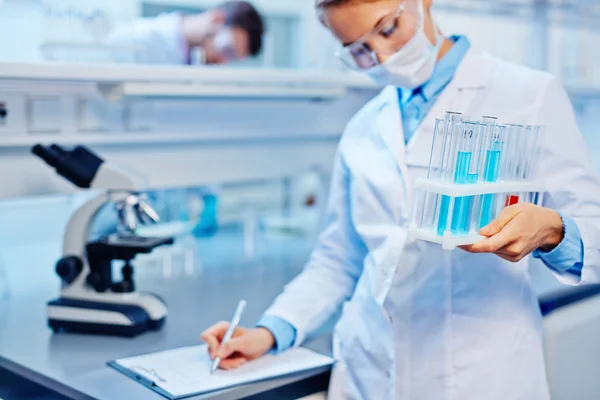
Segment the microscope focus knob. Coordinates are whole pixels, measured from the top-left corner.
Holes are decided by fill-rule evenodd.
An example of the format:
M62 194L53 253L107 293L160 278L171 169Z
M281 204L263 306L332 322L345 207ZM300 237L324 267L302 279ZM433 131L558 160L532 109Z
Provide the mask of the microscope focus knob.
M73 282L81 272L83 269L83 264L82 260L78 257L74 256L68 256L59 260L56 265L56 272L62 279L65 283L69 284Z

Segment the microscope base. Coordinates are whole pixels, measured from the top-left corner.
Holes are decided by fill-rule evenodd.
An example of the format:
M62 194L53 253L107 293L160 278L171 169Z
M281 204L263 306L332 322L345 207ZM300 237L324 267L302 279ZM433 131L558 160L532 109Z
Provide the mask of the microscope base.
M109 335L114 336L134 337L148 331L155 331L161 329L166 319L166 310L163 316L154 320L145 309L139 305L103 302L66 298L60 298L47 303L48 326L56 333L79 333Z

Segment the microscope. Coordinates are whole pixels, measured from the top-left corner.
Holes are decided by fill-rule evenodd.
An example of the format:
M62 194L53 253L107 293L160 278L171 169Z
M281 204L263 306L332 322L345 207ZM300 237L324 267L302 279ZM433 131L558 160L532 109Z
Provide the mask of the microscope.
M135 291L134 272L131 262L137 254L148 253L160 246L173 244L173 238L154 238L138 237L134 233L138 223L155 223L159 221L159 216L139 192L145 185L144 180L132 173L111 165L86 148L80 145L69 151L57 145L45 146L38 144L31 149L33 153L55 169L57 173L80 188L101 189L100 193L80 206L69 220L65 233L63 251L63 257L56 263L56 271L62 282L60 297L47 303L48 325L56 332L89 333L132 337L150 330L160 330L167 316L167 306L161 298L151 293ZM98 212L108 203L114 203L119 216L120 228L119 233L90 242L92 224ZM122 260L122 281L113 281L112 260Z

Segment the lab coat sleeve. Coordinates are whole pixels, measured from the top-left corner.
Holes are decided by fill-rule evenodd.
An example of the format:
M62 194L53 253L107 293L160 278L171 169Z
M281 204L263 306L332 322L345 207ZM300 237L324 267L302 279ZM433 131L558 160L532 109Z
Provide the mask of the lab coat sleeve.
M140 18L125 24L115 27L106 40L106 44L110 50L114 62L125 63L158 64L185 64L187 48L181 35L181 16L176 13L171 13L152 18Z
M110 54L113 62L123 63L132 62L144 62L144 60L140 58L140 49L138 28L139 22L137 21L131 21L130 23L117 26L111 31L106 40L105 43L110 50Z
M583 266L580 274L572 270L562 271L549 267L555 276L563 283L573 285L584 283L600 283L600 178L595 169L583 137L577 126L574 110L566 92L558 80L553 78L542 95L539 123L546 126L546 138L542 151L537 173L541 177L545 179L547 194L543 205L552 208L573 219L579 229L583 246Z
M334 315L344 301L348 300L353 293L357 282L362 272L362 265L367 252L364 244L356 232L350 217L350 174L339 152L336 157L330 192L325 226L321 234L317 245L303 272L287 286L265 315L277 317L291 324L296 330L295 346L300 345L309 334L316 331Z

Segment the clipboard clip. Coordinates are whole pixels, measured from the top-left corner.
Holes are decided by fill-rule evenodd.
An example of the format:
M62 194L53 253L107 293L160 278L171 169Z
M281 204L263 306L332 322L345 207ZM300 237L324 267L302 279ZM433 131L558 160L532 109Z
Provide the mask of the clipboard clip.
M161 384L167 383L167 380L161 377L155 370L151 368L147 368L140 366L131 366L129 370L142 372L142 374L135 373L135 377L136 379L144 384L144 385L152 387L154 386L158 386L156 382L157 380ZM146 377L151 376L156 380L151 380Z

